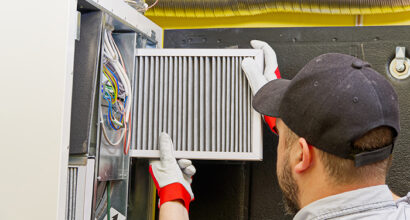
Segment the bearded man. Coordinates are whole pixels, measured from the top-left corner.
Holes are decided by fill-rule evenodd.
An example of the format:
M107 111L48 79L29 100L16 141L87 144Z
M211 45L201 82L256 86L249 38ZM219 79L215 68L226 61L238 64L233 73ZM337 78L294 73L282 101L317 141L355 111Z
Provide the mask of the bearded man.
M397 95L390 83L372 68L369 63L348 55L334 53L324 54L313 59L302 68L292 80L280 79L275 53L269 45L260 41L251 41L252 47L264 50L266 68L263 74L251 58L243 59L242 66L254 94L253 105L254 109L263 115L271 130L279 136L279 142L277 148L277 175L284 197L286 213L295 214L294 219L299 220L344 219L410 219L410 195L400 198L391 192L386 184L386 178L391 162L395 139L400 132L399 119L399 109ZM175 219L188 219L189 202L194 198L190 185L195 169L189 160L176 161L172 153L172 142L168 135L161 133L160 140L161 159L153 162L149 168L160 195L160 220Z

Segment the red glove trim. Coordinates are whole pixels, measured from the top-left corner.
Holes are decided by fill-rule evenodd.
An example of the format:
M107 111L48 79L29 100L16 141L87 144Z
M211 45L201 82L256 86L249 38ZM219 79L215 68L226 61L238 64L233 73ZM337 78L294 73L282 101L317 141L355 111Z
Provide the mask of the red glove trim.
M184 205L188 212L189 212L189 205L191 201L191 197L190 195L183 185L177 182L178 183L174 183L167 185L159 190L160 204L160 206L166 202L170 201L179 200L183 200Z
M276 129L276 118L274 117L272 117L264 115L264 119L267 124L271 130L273 132L277 135L278 135ZM277 79L281 79L281 77L280 73L279 68L276 68L275 73L275 74L277 78Z
M179 200L183 200L183 202L188 212L189 212L189 206L190 202L194 200L194 198L191 199L191 196L182 184L177 182L167 185L162 188L160 188L158 183L153 172L152 167L150 164L149 171L150 173L158 192L158 194L160 198L160 202L159 207L166 202L170 201Z
M264 115L264 119L267 124L271 130L273 132L278 135L275 126L276 128L276 120L277 118Z
M281 79L281 75L278 67L277 69L276 67L275 74L277 78L277 79Z

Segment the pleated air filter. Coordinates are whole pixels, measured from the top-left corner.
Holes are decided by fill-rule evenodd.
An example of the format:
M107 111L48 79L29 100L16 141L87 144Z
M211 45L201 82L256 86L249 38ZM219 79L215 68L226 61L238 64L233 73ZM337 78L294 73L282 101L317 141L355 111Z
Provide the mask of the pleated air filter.
M69 220L75 220L76 214L77 191L78 183L78 168L74 167L69 167L68 170L67 192L67 196L66 215L66 219Z
M167 132L173 140L176 158L223 160L262 160L262 132L260 115L251 107L252 94L245 75L241 68L241 62L246 57L254 58L260 69L263 70L263 54L261 50L249 49L137 49L135 59L135 75L134 79L135 97L133 113L133 142L130 154L133 157L159 157L158 144L158 135L162 132Z

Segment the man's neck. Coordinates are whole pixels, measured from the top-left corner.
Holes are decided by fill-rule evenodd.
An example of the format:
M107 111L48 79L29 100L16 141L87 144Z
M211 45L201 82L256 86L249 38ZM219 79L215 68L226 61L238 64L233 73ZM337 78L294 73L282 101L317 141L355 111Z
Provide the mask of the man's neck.
M359 189L378 185L382 185L386 183L382 182L374 182L372 183L366 183L346 184L342 185L330 184L324 183L326 184L318 184L311 186L305 190L301 191L300 196L300 207L302 208L313 202L321 199L326 197L342 193Z

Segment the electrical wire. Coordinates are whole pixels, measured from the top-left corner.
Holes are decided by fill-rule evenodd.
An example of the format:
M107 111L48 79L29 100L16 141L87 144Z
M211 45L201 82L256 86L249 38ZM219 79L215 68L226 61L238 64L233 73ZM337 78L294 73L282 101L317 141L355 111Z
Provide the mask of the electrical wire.
M103 68L103 72L106 77L107 77L110 82L110 83L114 88L114 96L111 102L113 103L117 100L118 92L118 86L116 82L117 82L117 79L113 78L113 76L109 74L107 69L104 65Z
M133 7L139 12L144 12L150 9L155 6L158 2L158 0L157 0L152 4L149 6L147 6L147 4L138 5L138 3L134 0L125 0L123 1L127 3L132 7Z
M156 5L159 1L160 0L156 0L152 5L146 8L146 10L148 10Z
M129 105L127 105L125 113L129 113L131 105L132 98L131 89L131 85L128 77L125 70L125 66L123 62L122 57L119 52L118 48L114 42L114 41L111 35L109 35L106 31L106 38L105 40L107 48L108 53L107 55L108 59L110 59L111 63L118 74L120 78L120 79L124 84L126 94L128 94L129 98ZM129 116L129 114L126 114L126 116L125 121L128 122ZM122 64L122 66L119 62L119 58L121 60Z
M108 107L106 117L104 117L102 108L100 106L100 117L102 121L102 129L104 137L108 144L115 146L120 144L123 140L124 154L128 154L130 145L131 133L130 113L132 104L132 93L131 84L127 74L124 61L120 52L110 32L105 29L104 36L103 57L104 55L103 74L107 79L102 87L103 99L107 101ZM108 128L112 129L112 130L121 132L118 140L112 140L108 137ZM107 128L106 123L110 126Z
M121 143L122 140L124 136L124 128L122 131L120 136L117 141L112 141L108 136L104 122L102 120L102 128L103 134L105 138L109 145L114 146L115 146ZM103 119L102 109L101 111L100 109L100 118Z
M126 134L126 136L124 136L124 146L123 144L124 150L124 154L127 155L129 151L130 147L131 139L130 141L131 135L131 123L128 124L128 128L126 122L125 125L125 129L126 129L125 133L127 132L127 128L128 130L128 138Z

